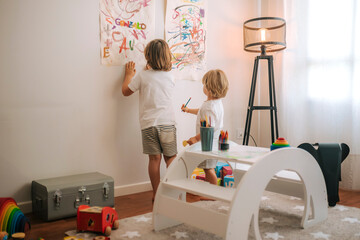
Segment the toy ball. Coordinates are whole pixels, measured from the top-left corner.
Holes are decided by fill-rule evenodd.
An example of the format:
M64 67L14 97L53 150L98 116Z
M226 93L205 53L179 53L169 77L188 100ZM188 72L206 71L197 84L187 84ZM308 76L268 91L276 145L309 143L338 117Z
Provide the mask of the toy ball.
M271 151L276 149L286 147L290 147L289 143L284 139L286 138L278 138L270 147L270 149Z

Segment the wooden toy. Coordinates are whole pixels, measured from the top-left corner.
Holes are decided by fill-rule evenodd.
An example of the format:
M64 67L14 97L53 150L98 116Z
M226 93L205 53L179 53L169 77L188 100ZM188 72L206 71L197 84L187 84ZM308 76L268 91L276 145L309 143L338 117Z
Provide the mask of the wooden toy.
M6 232L0 232L0 240L7 240L8 238L8 233Z
M222 162L218 162L215 169L216 174L218 178L222 178L221 173L222 168L225 166L229 166L229 164Z
M200 168L195 168L193 172L192 173L191 177L192 179L196 179L196 176L203 174L205 174L204 170Z
M289 143L284 139L286 138L278 138L270 147L271 151L276 149L286 147L290 147Z
M19 232L17 233L12 234L12 239L17 240L21 240L25 238L25 233Z
M14 233L21 232L25 233L26 232L30 229L30 223L27 217L25 216L17 205L14 199L10 198L0 198L0 231L6 231L8 234L10 239Z
M197 175L196 178L197 180L201 180L205 181L205 174L199 174L201 175Z
M232 175L232 170L230 166L224 166L221 171L222 171L222 174L223 178L228 175Z
M65 239L63 240L84 240L81 238L79 238L75 236L68 236L63 238Z
M93 238L93 240L110 240L110 238L109 237L101 236L95 236L97 237Z
M224 177L224 187L228 187L233 188L234 186L234 176L232 175L228 175Z
M220 186L221 186L222 180L221 178L217 178L217 185Z
M119 225L118 215L114 208L108 207L91 207L87 205L80 205L77 212L77 231L84 231L99 232L104 234L108 237L111 233L111 229L118 229Z

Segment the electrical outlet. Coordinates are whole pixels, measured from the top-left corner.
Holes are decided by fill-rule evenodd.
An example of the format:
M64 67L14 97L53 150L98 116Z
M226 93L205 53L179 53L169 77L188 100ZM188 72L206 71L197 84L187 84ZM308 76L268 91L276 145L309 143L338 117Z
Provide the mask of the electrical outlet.
M238 139L242 139L243 137L244 131L245 130L241 128L237 128L236 131L236 138Z

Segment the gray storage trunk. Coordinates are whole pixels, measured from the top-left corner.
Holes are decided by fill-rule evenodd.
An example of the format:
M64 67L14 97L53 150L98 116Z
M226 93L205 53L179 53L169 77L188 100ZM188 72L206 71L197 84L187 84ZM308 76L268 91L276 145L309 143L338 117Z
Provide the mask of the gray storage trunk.
M46 221L54 220L66 217L77 216L77 209L79 205L102 206L114 207L114 180L109 176L97 172L93 172L89 173L53 178L32 181L32 210L35 215Z

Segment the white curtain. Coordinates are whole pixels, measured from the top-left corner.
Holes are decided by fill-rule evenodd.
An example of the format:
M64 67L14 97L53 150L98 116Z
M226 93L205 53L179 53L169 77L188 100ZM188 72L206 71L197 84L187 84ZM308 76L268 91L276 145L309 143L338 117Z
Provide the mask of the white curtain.
M314 0L303 1L294 0L285 2L285 16L287 23L287 48L283 53L282 60L282 68L283 74L280 81L278 90L282 131L291 139L298 142L306 141L311 142L344 142L350 144L353 153L359 154L360 115L360 0Z
M352 157L347 166L351 172L350 188L360 188L360 160L359 156L360 152L360 0L284 0L284 14L287 24L287 48L281 54L281 59L276 59L276 64L282 64L282 73L276 81L277 89L279 125L281 135L286 137L293 146L305 142L313 143L318 142L343 142L350 146Z

